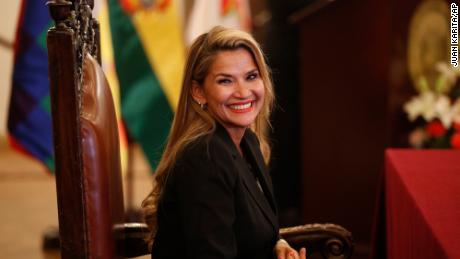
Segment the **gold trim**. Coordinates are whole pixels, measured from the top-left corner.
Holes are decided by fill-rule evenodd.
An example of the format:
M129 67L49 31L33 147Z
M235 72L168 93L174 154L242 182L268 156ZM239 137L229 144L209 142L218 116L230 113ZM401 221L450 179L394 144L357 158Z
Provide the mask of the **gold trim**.
M413 82L414 87L419 91L430 90L435 90L436 85L440 75L437 65L442 62L450 65L450 15L448 3L443 0L425 0L417 7L412 18L409 30L408 47L408 64L409 72Z

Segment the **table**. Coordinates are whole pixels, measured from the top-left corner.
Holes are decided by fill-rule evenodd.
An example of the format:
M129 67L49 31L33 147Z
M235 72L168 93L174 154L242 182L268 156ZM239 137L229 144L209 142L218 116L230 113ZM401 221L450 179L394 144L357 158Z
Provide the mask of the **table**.
M426 258L447 258L451 259L460 258L460 150L422 150L400 149L388 149L385 154L384 195L384 203L386 232L387 258L391 259Z

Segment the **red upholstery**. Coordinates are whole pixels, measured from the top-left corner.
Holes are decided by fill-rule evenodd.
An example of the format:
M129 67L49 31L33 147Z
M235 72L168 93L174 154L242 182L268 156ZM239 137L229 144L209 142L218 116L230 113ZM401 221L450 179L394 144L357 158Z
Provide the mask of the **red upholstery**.
M81 119L81 138L85 196L84 210L86 215L87 233L90 254L94 255L94 258L116 258L114 242L113 225L124 222L124 211L118 136L117 123L111 90L101 68L95 59L87 54L84 61L83 72Z

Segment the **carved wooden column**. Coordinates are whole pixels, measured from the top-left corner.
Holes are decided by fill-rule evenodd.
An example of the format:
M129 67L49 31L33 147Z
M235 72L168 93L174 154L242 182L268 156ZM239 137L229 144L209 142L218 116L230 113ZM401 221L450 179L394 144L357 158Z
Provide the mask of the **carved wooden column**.
M94 5L92 0L76 0L72 1L60 0L47 1L52 18L55 22L55 26L49 30L47 37L49 64L50 87L52 110L56 168L56 183L59 214L59 224L62 259L89 258L87 232L84 219L84 188L82 182L82 164L80 136L80 124L79 117L81 104L80 93L82 74L82 63L84 54L88 52L95 57L100 57L99 52L98 36L95 36L98 31L98 26L90 14ZM70 135L79 137L66 138Z

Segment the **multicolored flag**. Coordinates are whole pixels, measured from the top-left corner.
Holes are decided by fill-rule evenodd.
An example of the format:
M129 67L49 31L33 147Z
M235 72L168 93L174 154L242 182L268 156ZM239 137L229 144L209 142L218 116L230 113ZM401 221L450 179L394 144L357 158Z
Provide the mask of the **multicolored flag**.
M182 34L181 24L176 1L171 0L144 1L140 0L108 0L110 23L117 75L120 85L123 118L129 135L140 144L151 166L155 168L158 162L170 128L174 111L178 102L185 58L185 51Z
M217 25L244 30L250 32L251 30L251 20L249 4L247 0L195 0L190 16L188 20L188 25L186 31L186 40L189 45L198 36L208 31L213 27Z
M12 84L12 92L9 110L8 123L8 139L13 148L23 153L36 158L45 164L51 173L54 170L51 112L50 103L48 72L48 60L46 44L46 36L47 30L53 25L48 10L43 1L29 0L23 0L20 12L14 47L14 62Z
M16 37L15 41L12 96L10 102L8 122L8 138L11 146L20 151L43 162L50 172L54 172L54 164L51 115L48 74L48 57L46 43L46 35L49 28L54 25L44 1L30 0L23 0L20 12ZM127 160L127 143L121 118L118 86L113 66L113 58L108 21L107 7L102 0L97 0L96 5L102 7L96 11L101 27L101 49L103 66L110 84L119 122L120 144L122 163L122 168L126 170Z

